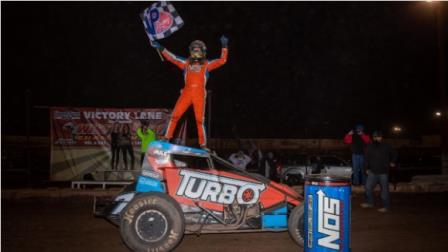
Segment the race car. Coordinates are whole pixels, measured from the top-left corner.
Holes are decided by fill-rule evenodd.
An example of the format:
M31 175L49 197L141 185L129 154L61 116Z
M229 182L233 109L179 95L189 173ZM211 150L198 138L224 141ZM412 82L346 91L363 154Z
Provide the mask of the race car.
M270 232L289 231L290 236L298 245L303 247L304 236L303 225L303 198L290 187L269 180L258 174L249 173L234 166L227 161L208 151L169 143L164 141L156 141L151 143L146 154L141 172L134 182L123 189L114 200L106 201L95 200L94 207L95 216L104 217L119 226L124 243L133 251L171 251L179 244L185 234L252 232Z

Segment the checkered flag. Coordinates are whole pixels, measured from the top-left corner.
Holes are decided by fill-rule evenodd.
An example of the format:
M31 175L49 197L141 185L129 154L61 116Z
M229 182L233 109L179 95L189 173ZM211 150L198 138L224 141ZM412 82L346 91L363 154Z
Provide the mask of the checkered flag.
M177 12L174 7L171 3L164 1L153 3L149 8L145 9L141 15L142 20L147 34L151 42L152 41L157 40L165 38L169 36L178 30L182 27L184 23L182 19Z

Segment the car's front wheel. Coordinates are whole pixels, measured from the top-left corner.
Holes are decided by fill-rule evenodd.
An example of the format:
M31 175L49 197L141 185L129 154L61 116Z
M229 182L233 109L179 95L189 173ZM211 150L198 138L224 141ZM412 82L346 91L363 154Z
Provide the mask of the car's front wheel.
M165 194L161 193L148 193L137 196L127 205L122 214L120 229L122 238L127 246L134 251L171 251L179 244L183 237L184 233L185 223L183 215L178 203Z
M291 237L300 247L304 247L304 209L303 202L301 205L297 206L291 211L290 216L288 220L288 230Z

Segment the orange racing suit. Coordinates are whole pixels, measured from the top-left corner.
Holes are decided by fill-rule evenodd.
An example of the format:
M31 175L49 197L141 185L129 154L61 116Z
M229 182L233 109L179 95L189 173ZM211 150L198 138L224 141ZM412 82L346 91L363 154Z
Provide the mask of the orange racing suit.
M201 146L205 146L206 142L204 122L205 106L206 92L205 86L209 75L209 72L225 64L228 56L228 49L224 46L221 51L221 58L210 61L206 60L202 63L198 62L192 62L188 59L184 59L173 54L166 49L162 50L162 55L169 61L183 70L185 83L183 90L181 90L181 94L176 103L164 138L171 139L178 122L181 117L191 104L193 105L198 135L199 143Z

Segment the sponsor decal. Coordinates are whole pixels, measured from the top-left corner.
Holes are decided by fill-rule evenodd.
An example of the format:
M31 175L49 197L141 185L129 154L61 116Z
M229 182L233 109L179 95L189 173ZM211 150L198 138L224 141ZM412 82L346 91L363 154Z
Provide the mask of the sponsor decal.
M308 201L307 216L308 216L307 220L308 234L307 232L308 238L308 247L311 248L313 247L313 195L308 195Z
M150 154L151 154L156 157L166 158L169 157L169 153L166 151L159 149L155 148L151 148L150 150Z
M200 72L201 70L201 65L193 64L195 65L191 65L187 66L190 68L188 69L194 72Z
M317 193L318 197L318 232L327 236L318 239L318 244L323 247L338 250L340 249L340 245L338 241L341 235L340 224L341 203L339 199L327 197L323 191L319 190Z
M173 24L174 19L171 14L165 11L160 11L157 9L152 9L150 12L150 19L149 30L152 35L158 34L170 29Z
M249 201L253 200L255 193L251 188L249 188L245 190L242 194L242 199L246 202L251 202Z
M159 18L155 24L154 22L155 26L156 33L160 33L165 31L172 27L173 22L173 18L170 13L163 11L159 13Z
M239 204L253 204L257 202L260 196L260 194L265 188L264 184L257 183L220 176L187 170L180 170L180 176L182 176L182 180L177 190L176 194L179 196L183 196L192 199L198 199L217 203L230 204L236 200Z
M144 176L159 180L162 180L162 176L158 173L157 172L145 169L142 169L141 175L142 174Z

